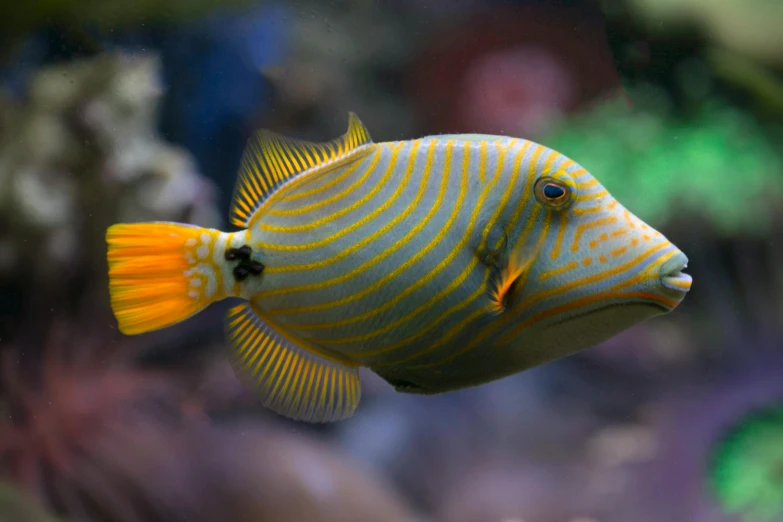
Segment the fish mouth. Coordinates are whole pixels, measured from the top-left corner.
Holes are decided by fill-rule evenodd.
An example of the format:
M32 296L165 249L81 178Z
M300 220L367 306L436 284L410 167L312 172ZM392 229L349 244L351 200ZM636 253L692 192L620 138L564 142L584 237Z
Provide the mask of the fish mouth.
M660 273L661 284L665 287L669 289L681 292L687 292L691 289L692 281L692 277L688 274L681 272L688 266L688 258L684 253L678 252L661 266Z

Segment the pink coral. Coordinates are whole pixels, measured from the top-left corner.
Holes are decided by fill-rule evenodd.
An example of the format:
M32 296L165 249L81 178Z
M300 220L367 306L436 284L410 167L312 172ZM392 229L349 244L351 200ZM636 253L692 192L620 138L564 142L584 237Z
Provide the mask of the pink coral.
M476 132L522 136L539 135L548 129L549 124L566 111L572 104L576 94L573 78L567 68L557 56L545 48L531 45L501 51L491 52L477 59L470 68L464 80L460 106L465 120L473 122Z

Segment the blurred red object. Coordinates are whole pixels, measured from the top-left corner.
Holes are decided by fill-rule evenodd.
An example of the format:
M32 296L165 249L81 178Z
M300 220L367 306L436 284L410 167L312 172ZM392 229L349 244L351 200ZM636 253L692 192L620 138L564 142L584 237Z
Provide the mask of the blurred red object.
M413 62L409 86L419 114L423 114L426 133L492 133L532 138L543 133L559 117L600 98L625 94L605 37L603 17L599 11L582 6L564 7L526 5L513 8L497 8L473 15L466 20L433 33L432 44Z
M315 439L284 430L281 425L255 414L250 421L229 421L217 428L202 408L209 403L230 407L232 393L220 390L222 369L215 370L215 383L194 390L195 373L207 373L185 365L145 367L138 362L139 347L130 341L112 342L110 332L87 334L85 326L59 322L42 349L19 350L5 347L0 360L0 405L6 409L0 423L0 477L35 499L42 506L75 521L94 522L159 522L177 520L196 522L220 522L298 520L316 522L405 522L415 520L416 513L385 479Z

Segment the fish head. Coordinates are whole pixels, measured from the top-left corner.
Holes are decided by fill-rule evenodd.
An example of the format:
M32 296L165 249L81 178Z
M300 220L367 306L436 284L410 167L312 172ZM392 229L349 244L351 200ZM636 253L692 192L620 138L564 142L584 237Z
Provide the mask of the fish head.
M518 243L514 250L529 253L530 259L524 281L513 293L514 326L505 332L504 339L517 338L517 344L534 345L541 358L550 359L569 354L607 339L643 320L671 311L679 305L691 287L692 278L683 272L688 262L686 255L662 234L633 214L618 201L587 170L567 159L566 166L537 176L530 184L532 204L537 206L534 224L516 238Z

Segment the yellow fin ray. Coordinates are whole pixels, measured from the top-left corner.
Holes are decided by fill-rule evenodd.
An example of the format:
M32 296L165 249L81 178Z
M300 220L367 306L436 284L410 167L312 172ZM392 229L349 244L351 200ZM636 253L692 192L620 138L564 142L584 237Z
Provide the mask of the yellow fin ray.
M242 383L258 395L264 406L288 418L310 422L332 422L350 417L354 412L360 400L361 393L358 366L321 352L315 348L294 342L267 324L256 309L247 302L230 309L225 320L232 367Z
M211 244L221 232L192 225L163 222L116 224L109 227L106 234L111 306L122 334L133 335L159 329L184 320L198 312L220 296L208 296L202 279L198 281L199 286L193 286L194 280L203 277L198 275L187 276L197 258L196 248L209 248L204 243L205 237Z
M524 280L530 267L537 257L537 249L534 253L527 252L522 248L517 248L510 253L506 266L502 267L497 275L494 279L494 284L491 288L489 293L491 309L494 314L501 314L506 310L509 299L513 289L517 288Z
M350 112L347 132L341 136L328 142L316 143L285 137L265 129L258 132L250 139L241 159L238 177L234 190L230 212L230 220L235 226L245 227L264 202L281 186L300 173L349 159L356 151L372 142L370 134L355 114Z

